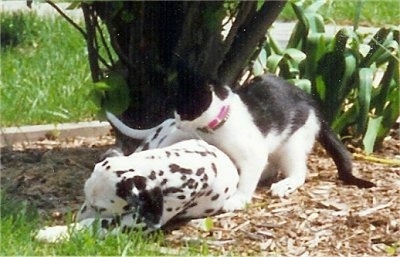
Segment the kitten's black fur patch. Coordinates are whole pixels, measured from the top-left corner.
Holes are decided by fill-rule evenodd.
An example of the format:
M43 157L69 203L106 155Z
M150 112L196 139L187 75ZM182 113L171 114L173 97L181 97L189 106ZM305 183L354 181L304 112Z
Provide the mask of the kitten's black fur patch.
M236 92L244 103L248 106L248 110L254 118L255 123L264 136L273 129L281 132L291 125L291 134L304 125L309 115L309 110L315 110L315 103L309 95L305 92L282 79L271 75L265 75L263 76L257 77L251 81L249 85L246 85L238 89Z
M210 79L205 76L199 74L183 62L179 62L177 66L178 76L178 92L176 100L176 112L180 115L182 120L187 120L191 121L195 119L208 109L212 100L212 89L220 99L225 99L228 95L229 92L224 88L220 86L218 82Z

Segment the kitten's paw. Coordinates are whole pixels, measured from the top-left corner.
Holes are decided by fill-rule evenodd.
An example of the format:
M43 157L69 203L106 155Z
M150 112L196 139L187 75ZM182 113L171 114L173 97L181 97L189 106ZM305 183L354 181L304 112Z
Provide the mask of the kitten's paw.
M286 197L293 192L303 184L305 182L301 182L296 180L292 178L287 178L271 185L271 192L272 196L277 196L281 198Z
M236 193L227 200L226 201L224 205L223 210L227 212L232 212L236 210L241 210L245 209L246 205L250 203L251 201L252 200L247 198L244 194L240 193Z

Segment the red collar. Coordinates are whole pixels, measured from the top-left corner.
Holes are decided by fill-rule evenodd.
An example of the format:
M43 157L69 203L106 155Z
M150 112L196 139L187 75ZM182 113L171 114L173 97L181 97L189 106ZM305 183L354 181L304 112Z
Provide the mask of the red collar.
M213 120L209 122L207 126L202 128L199 128L197 129L205 133L211 133L221 127L226 122L229 117L230 110L230 106L229 105L226 105L222 106L218 115Z

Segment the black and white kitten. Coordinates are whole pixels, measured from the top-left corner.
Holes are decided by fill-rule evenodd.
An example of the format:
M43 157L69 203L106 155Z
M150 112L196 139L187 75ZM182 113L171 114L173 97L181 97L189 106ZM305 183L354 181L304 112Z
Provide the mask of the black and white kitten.
M285 178L271 185L272 195L282 197L286 196L304 184L307 172L306 161L309 153L317 139L332 157L338 169L339 178L345 184L355 185L361 188L368 188L375 185L371 182L355 177L352 173L352 163L350 154L322 117L315 102L310 95L295 86L276 76L266 75L254 78L250 83L233 92L229 87L216 84L210 84L207 79L180 65L178 75L178 81L179 85L175 117L178 128L194 135L216 146L226 153L236 164L240 173L240 178L238 190L233 197L229 199L225 206L225 210L229 211L244 208L250 201L259 181L270 176L273 167L279 169Z

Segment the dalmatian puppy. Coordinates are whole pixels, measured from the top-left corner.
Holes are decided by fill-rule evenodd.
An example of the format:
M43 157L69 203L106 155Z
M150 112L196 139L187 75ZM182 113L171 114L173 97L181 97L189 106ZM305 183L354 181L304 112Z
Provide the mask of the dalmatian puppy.
M104 233L139 229L147 233L158 229L173 219L207 217L222 211L224 204L236 191L239 179L238 172L233 162L219 149L201 140L193 139L177 143L167 147L144 151L125 156L109 157L95 165L94 170L84 185L85 201L76 218L77 223L69 226L46 227L38 232L36 239L49 242L56 242L63 239L68 239L72 226L77 231L91 226L97 221Z

